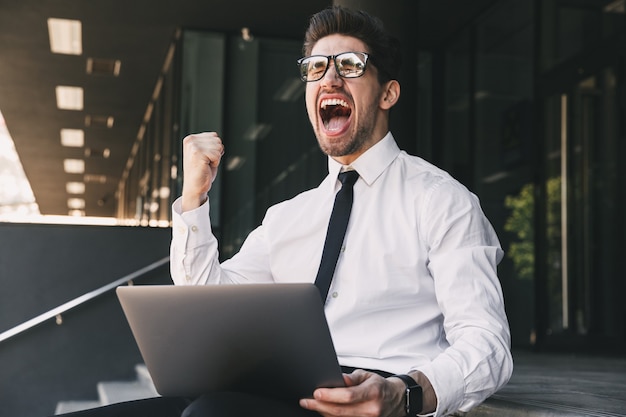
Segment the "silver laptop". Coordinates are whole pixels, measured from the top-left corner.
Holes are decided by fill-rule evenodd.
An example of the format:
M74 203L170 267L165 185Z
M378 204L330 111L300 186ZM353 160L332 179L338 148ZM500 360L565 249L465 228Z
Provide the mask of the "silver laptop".
M166 396L194 397L213 391L237 391L270 396L290 401L311 396L315 388L344 386L343 380L324 313L319 290L312 284L262 284L199 286L139 286L117 287L117 294L139 349L159 394Z

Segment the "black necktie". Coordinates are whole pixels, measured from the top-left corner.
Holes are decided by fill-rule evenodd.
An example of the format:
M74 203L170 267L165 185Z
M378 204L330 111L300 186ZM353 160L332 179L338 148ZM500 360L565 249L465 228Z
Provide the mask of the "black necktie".
M339 179L342 184L342 188L337 192L332 212L329 223L320 265L315 283L319 290L324 303L328 293L347 227L353 201L353 186L359 176L356 171L347 171L339 174Z

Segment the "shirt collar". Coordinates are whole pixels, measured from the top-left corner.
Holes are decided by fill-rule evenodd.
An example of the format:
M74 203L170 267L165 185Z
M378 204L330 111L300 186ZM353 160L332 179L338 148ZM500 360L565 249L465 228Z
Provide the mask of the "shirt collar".
M399 154L400 150L390 131L385 136L385 137L357 158L350 166L356 170L360 176L369 186L377 179ZM339 163L332 158L328 156L328 165L329 177L336 180L344 165ZM334 187L335 180L330 182Z

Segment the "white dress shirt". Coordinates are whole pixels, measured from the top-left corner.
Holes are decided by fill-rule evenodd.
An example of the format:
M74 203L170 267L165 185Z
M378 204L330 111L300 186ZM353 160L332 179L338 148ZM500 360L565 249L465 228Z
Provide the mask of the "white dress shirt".
M503 255L495 232L483 213L477 198L447 173L418 157L410 156L399 148L390 133L350 165L361 175L354 186L354 203L342 250L331 286L325 310L340 365L404 373L418 369L430 379L438 399L437 416L471 409L505 384L511 375L510 335L496 268ZM210 229L209 203L181 215L180 199L174 203L171 271L174 282L178 285L267 282L314 282L320 261L327 227L335 196L340 184L337 178L342 166L329 157L329 174L317 188L302 193L269 209L261 225L250 234L237 255L219 265L218 244Z

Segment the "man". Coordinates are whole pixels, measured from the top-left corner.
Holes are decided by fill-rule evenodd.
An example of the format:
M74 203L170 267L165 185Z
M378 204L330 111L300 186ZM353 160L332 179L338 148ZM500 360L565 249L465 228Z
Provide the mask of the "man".
M400 63L397 42L384 32L380 22L365 13L334 7L313 15L304 40L304 58L299 61L302 78L306 83L306 109L321 150L328 155L329 174L319 186L269 209L261 226L249 235L238 254L220 265L216 240L210 230L208 193L225 150L221 139L215 132L190 135L184 139L184 180L182 197L174 203L174 230L171 251L171 273L177 285L212 285L228 283L315 281L341 171L357 170L358 177L354 185L354 203L325 306L325 310L340 364L358 370L344 376L346 388L317 389L313 398L300 400L300 407L328 416L406 416L406 388L419 383L423 394L423 407L410 413L444 415L471 409L506 383L512 373L509 330L495 268L503 255L496 235L481 210L478 199L445 172L399 149L388 127L389 112L401 95L397 78Z
M306 108L321 150L328 155L329 174L318 187L270 208L262 224L248 236L239 253L221 264L218 259L218 244L210 229L208 194L225 150L221 138L213 132L190 135L183 140L184 183L181 197L174 204L171 268L173 280L178 285L215 285L225 283L315 281L324 249L327 229L339 183L340 171L352 171L354 202L324 309L341 366L355 371L344 374L345 387L316 389L313 398L301 399L299 407L237 393L213 393L196 400L189 406L186 399L153 399L75 414L79 416L179 416L215 416L364 416L447 415L474 407L506 383L511 375L510 335L495 267L503 256L497 237L481 210L477 198L445 172L399 149L388 127L388 114L401 95L397 78L400 62L397 42L385 33L379 21L365 13L334 7L313 15L304 40L304 57L299 62L302 78L306 83Z

